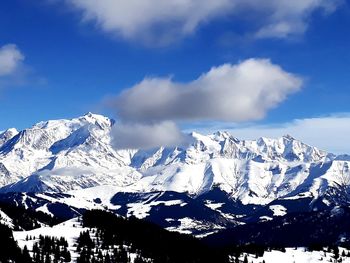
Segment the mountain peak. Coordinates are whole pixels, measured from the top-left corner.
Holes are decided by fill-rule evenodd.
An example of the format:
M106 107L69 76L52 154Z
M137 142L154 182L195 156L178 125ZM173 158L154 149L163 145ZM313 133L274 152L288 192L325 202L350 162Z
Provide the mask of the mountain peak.
M84 114L83 117L96 118L97 116L97 118L101 117L105 117L103 115L97 114L90 112L88 112Z
M6 130L5 133L10 133L14 134L18 133L18 132L16 128L10 128Z
M109 127L113 125L114 121L107 117L99 114L91 113L93 112L89 112L78 118L80 120L84 120L95 125L99 125L102 129L103 128Z
M227 131L218 131L212 134L212 135L215 139L216 140L220 140L218 141L224 140L229 138L233 138L233 136ZM237 140L238 142L238 139Z
M84 114L81 118L89 119L102 120L108 120L109 118L100 114L96 114L91 112L88 112Z
M1 131L0 133L0 137L1 136L5 134L17 134L18 132L16 128L9 128L4 131Z
M294 137L289 134L286 134L282 136L284 138L291 141L296 140Z
M13 138L14 136L18 134L18 131L14 128L10 128L2 132L0 132L0 147L4 144L9 140Z

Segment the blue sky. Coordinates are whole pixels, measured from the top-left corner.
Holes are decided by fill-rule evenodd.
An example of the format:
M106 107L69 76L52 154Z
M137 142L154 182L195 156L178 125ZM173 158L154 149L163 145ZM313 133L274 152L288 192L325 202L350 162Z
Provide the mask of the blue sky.
M239 120L232 115L224 120L219 113L216 119L201 115L190 120L173 114L162 117L161 121L171 121L186 129L201 129L210 131L215 128L235 129L239 135L249 134L253 137L259 134L276 136L292 127L291 131L311 143L336 152L350 151L350 146L336 141L326 145L322 143L325 137L338 132L341 138L347 138L348 126L350 71L350 8L347 2L298 0L291 7L289 1L281 1L276 7L276 1L266 1L264 5L258 1L250 0L248 5L240 0L203 1L185 0L188 6L176 8L167 6L177 1L160 2L156 0L145 1L149 5L128 4L124 1L62 0L38 1L14 0L0 2L0 47L13 46L22 55L12 73L0 74L0 130L12 127L22 129L42 120L75 117L90 111L119 118L120 106L107 107L105 102L116 97L124 90L134 87L144 79L170 78L174 88L194 81L214 67L219 67L224 64L237 65L251 58L256 60L267 59L274 65L302 80L301 87L263 109L264 117L249 117ZM320 120L323 124L318 128L323 131L328 127L329 119L339 121L343 125L330 130L317 140L312 139L313 130L308 134L295 131L295 123L310 120ZM130 114L121 121L130 123ZM135 123L145 125L146 120ZM233 8L232 3L239 5Z

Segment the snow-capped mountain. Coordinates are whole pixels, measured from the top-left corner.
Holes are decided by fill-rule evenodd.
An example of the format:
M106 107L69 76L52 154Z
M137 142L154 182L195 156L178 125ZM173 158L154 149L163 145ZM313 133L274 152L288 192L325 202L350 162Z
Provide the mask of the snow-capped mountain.
M7 131L0 132L0 147L17 134L18 134L18 132L15 128L11 128L9 129L5 130Z
M215 186L230 194L232 198L241 200L243 203L266 204L277 198L304 192L315 195L331 184L340 184L341 178L349 175L348 160L339 160L335 156L303 143L288 135L277 139L260 138L254 141L239 140L226 132L219 132L207 136L192 132L194 143L186 148L160 148L147 151L128 150L118 151L112 147L110 134L114 121L103 116L89 113L81 117L70 120L57 120L41 122L28 129L20 131L9 129L0 135L0 185L4 186L1 191L51 191L62 192L103 185L121 186L125 191L136 192L168 191L183 192L196 196L208 192Z
M19 185L26 184L21 188L17 188L16 191L64 191L89 187L104 184L129 184L140 176L133 168L128 168L129 159L128 152L116 152L111 148L109 132L113 123L110 119L89 113L81 117L70 120L57 120L38 123L32 127L19 132L11 138L6 140L0 148L1 186L20 181Z
M10 129L0 134L0 184L2 193L15 192L35 192L29 200L43 199L40 193L51 192L64 193L70 196L49 197L34 207L45 212L49 201L67 204L75 209L87 209L98 206L111 209L121 214L143 217L163 218L161 224L169 228L173 227L169 222L176 219L178 224L188 226L201 224L207 226L208 219L193 214L194 210L208 214L213 227L219 228L228 221L236 223L249 215L251 220L264 220L299 209L315 209L350 202L349 194L350 182L349 158L345 155L337 156L308 145L288 135L277 139L261 138L254 140L240 140L226 132L219 132L209 135L192 133L193 143L186 147L159 148L148 150L115 150L112 145L111 131L116 122L104 116L89 113L81 117L68 120L57 120L41 122L30 128L20 131ZM178 212L167 217L171 209ZM297 199L299 206L291 205ZM28 203L21 197L19 202Z

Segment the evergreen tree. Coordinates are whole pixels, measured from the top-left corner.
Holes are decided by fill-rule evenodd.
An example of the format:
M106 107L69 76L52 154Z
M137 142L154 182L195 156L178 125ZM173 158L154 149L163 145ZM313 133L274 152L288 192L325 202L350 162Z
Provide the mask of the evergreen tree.
M69 251L68 251L66 247L65 247L62 254L63 254L62 257L63 255L64 262L70 262L71 260L71 255Z
M146 261L139 255L138 254L134 260L134 263L146 263Z
M339 250L338 246L335 246L333 250L335 260L336 259L340 258L339 257Z
M110 255L107 253L105 257L104 263L111 263Z
M46 254L44 263L51 263L51 259L49 254Z
M25 245L23 250L22 255L23 262L30 263L32 262L32 259L29 253L27 246Z

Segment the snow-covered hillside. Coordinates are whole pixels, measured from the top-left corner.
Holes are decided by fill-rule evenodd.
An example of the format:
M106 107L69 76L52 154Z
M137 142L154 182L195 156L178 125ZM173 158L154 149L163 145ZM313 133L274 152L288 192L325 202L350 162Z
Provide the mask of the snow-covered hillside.
M350 263L350 257L348 257L349 250L342 248L338 248L339 252L338 261L335 261L334 254L332 251L327 251L327 249L320 251L309 251L305 248L301 247L302 248L286 248L285 252L274 250L269 251L264 253L263 257L257 257L254 255L244 253L240 258L243 262L245 255L247 258L248 262L257 263L265 262L266 263L308 263L331 262L337 262Z
M32 252L34 243L39 242L39 236L47 236L59 238L62 237L66 239L68 243L68 249L71 254L73 262L76 262L76 260L79 255L76 250L76 241L81 233L90 229L81 226L81 222L79 222L79 218L75 218L51 227L45 226L33 230L25 231L14 231L13 235L18 244L22 249L27 245L28 250Z

